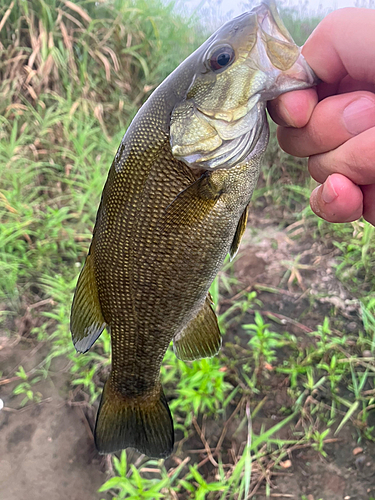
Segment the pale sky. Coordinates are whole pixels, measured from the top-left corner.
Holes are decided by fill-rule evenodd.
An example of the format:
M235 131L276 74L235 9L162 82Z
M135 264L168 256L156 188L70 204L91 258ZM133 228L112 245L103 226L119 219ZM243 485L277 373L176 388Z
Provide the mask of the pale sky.
M326 12L336 9L346 7L356 7L360 6L371 7L375 7L375 3L374 0L308 0L307 2L295 0L286 0L279 2L284 6L298 6L300 9L303 4L303 11L308 14L309 12L316 13L317 11ZM209 4L211 7L216 4L217 4L221 14L231 11L235 16L249 9L249 3L258 4L260 1L247 2L243 0L192 0L186 0L181 3L192 9L199 7L204 7ZM305 4L307 7L305 10Z

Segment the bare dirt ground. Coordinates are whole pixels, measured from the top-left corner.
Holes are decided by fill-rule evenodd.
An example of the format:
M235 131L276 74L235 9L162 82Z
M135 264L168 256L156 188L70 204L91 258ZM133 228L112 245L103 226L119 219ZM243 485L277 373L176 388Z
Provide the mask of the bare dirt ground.
M55 375L39 382L36 388L44 396L40 404L30 404L19 410L21 396L12 396L12 390L18 381L11 381L20 363L27 370L36 366L45 355L37 343L27 338L16 339L17 344L0 336L0 367L7 382L0 384L0 397L7 407L0 411L0 500L98 500L108 498L96 492L106 479L104 459L97 454L94 448L91 429L94 412L85 410L80 403L74 406L69 379L63 368L64 360L54 368ZM285 288L285 293L277 295L261 290L258 296L264 304L263 309L278 315L284 324L279 326L280 333L285 329L308 342L306 332L320 324L327 313L334 308L337 314L336 328L341 325L344 331L355 332L359 327L358 305L334 275L333 265L336 253L335 249L307 238L296 241L290 237L300 229L298 224L286 231L266 221L262 224L257 218L257 231L247 229L240 255L234 266L235 273L243 288L251 289L255 284ZM369 500L375 496L375 444L367 441L359 445L357 431L348 423L335 439L325 446L326 458L307 446L290 451L290 466L272 475L267 470L262 473L272 486L271 497L316 500ZM281 419L280 409L289 404L285 377L270 374L266 393L260 395L260 399L267 396L266 401L253 423L254 432L259 434L261 427L268 429ZM238 429L241 413L229 423L221 447L224 453L236 452L246 439L246 429ZM224 421L208 419L197 424L205 427L205 434L210 446L215 447L221 437ZM187 450L203 448L201 439L193 429L190 438L178 449L177 456L168 459L167 466L175 465L185 457ZM243 342L243 330L238 325L230 327L224 341L229 345ZM199 471L209 477L213 468L208 460ZM266 498L263 480L254 498L261 500ZM251 311L240 320L242 324L251 323L255 319ZM284 429L279 437L288 440L290 430ZM198 462L205 455L201 455L195 454ZM298 265L289 265L298 257ZM276 324L271 327L278 332Z
M106 481L106 476L99 464L103 460L95 451L87 421L80 406L71 406L67 401L69 397L66 374L60 373L58 377L38 383L37 389L43 394L43 400L38 404L30 404L19 410L20 396L12 397L11 392L16 382L0 385L0 395L6 406L0 413L0 500L76 500L98 500L106 497L97 493L98 488ZM5 344L0 352L0 364L5 376L21 364L27 369L34 367L41 360L42 352L37 352L26 343L22 341L15 346Z

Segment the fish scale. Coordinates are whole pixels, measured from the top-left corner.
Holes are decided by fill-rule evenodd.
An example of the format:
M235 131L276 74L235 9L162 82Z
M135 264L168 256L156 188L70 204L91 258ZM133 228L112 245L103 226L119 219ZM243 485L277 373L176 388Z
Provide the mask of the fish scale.
M110 453L130 446L151 457L166 457L172 452L174 439L173 421L160 382L160 367L165 353L172 339L175 353L183 361L216 355L221 345L221 336L208 290L228 253L234 258L246 225L248 206L259 175L261 161L269 136L265 109L266 101L284 92L313 85L316 80L283 25L272 0L268 0L251 11L225 24L175 70L154 92L135 117L121 143L111 167L103 192L89 252L79 278L72 306L71 327L73 341L78 352L87 352L106 326L111 335L112 353L111 373L104 387L95 429L95 444L101 453Z

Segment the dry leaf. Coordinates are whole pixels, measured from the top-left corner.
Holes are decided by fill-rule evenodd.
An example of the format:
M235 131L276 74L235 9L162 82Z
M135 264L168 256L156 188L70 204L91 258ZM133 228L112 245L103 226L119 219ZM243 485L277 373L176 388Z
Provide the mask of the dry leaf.
M84 19L89 23L90 23L92 19L91 18L86 11L79 6L70 1L65 1L65 5L71 9L76 12Z
M353 455L355 455L355 456L363 452L363 448L360 447L356 447L353 451Z
M292 464L291 460L287 460L280 462L281 467L285 469L289 468L293 465Z

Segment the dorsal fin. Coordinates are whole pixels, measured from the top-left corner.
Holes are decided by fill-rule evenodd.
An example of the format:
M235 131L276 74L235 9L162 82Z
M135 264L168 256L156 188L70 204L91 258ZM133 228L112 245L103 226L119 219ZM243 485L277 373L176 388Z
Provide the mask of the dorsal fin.
M92 256L88 254L85 264L79 276L73 301L70 322L70 326L73 342L77 351L83 353L87 351L93 345L104 329L106 325L103 317L99 300L96 281L94 272Z
M238 251L239 246L246 227L248 216L248 207L247 205L239 220L237 227L232 244L229 251L230 260L233 260Z
M191 320L184 329L175 336L173 345L174 351L177 357L182 360L193 360L207 357L211 357L218 353L220 349L222 341L216 315L211 306L212 302L210 295L208 295L201 309L198 313L196 317Z

